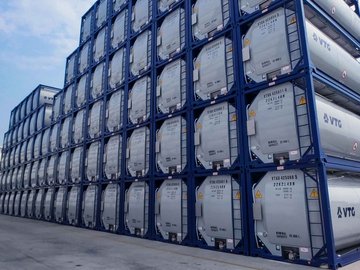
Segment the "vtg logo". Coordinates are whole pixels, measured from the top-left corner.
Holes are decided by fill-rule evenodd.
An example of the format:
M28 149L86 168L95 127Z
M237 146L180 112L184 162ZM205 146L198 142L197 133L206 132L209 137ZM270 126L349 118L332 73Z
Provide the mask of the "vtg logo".
M338 207L337 211L337 215L339 219L345 217L343 218L351 217L355 217L355 208L353 207Z
M323 116L324 121L326 124L330 124L336 127L342 128L342 122L341 120L329 115L326 113L324 113L324 118Z
M320 37L315 33L313 33L313 38L315 42L319 42L318 43L329 51L331 51L331 48L329 43L325 40Z

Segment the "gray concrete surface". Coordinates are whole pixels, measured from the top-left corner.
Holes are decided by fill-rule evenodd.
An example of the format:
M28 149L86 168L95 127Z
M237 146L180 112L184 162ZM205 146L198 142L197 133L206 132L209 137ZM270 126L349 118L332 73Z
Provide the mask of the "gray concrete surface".
M317 269L311 267L295 265L255 258L175 245L94 231L59 225L45 222L0 215L0 270L41 270L50 269L54 270L61 269L91 269L150 270L187 270L191 269L198 270L215 270L219 269L236 270L307 270ZM360 263L342 269L351 270L360 269Z

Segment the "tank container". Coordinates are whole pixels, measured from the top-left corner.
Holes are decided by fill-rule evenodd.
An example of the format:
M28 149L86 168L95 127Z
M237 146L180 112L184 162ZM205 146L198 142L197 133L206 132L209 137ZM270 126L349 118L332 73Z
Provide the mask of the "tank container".
M134 32L138 32L140 30L146 25L149 23L152 17L152 1L150 0L136 0L135 4L133 6L131 21L132 21L131 25Z
M187 187L183 180L179 179L175 179L171 180L166 180L161 184L160 188L156 190L155 209L156 227L164 239L174 242L181 242L187 235L188 228L187 227L188 222L187 221L188 217L187 204Z
M125 193L125 227L129 230L131 234L136 235L142 237L147 233L148 227L148 221L149 199L149 188L147 182L133 182L130 186Z
M74 225L74 226L78 224L78 213L79 209L80 191L80 187L76 186L73 186L68 193L67 202L67 219L69 223L69 224Z
M89 228L94 228L96 225L96 218L97 202L98 190L97 186L93 185L91 185L87 187L87 188L84 192L83 202L82 215L83 221L85 226Z
M183 59L179 59L166 65L157 79L157 86L156 90L157 100L157 104L158 110L164 113L170 113L182 109L186 101L186 63Z
M141 123L145 121L149 118L150 114L151 87L151 80L149 76L146 76L136 81L129 93L128 102L128 109L129 119L133 124L137 124Z
M116 135L111 137L110 137L106 144L105 145L104 152L103 167L106 178L115 180L119 178L121 173L122 143L122 136L120 135Z
M109 231L113 231L113 232L117 231L119 223L119 210L120 192L120 188L118 184L110 184L108 185L107 185L102 194L101 215L102 223L105 229Z
M198 233L198 237L203 239L208 246L220 249L233 249L238 245L242 238L242 223L241 214L242 212L240 200L240 186L230 175L222 175L220 176L208 176L197 189L196 194L196 224Z
M230 16L229 4L229 0L213 0L210 2L207 0L197 0L192 9L192 14L191 18L193 38L200 40L212 37L215 33L224 29L229 22Z
M149 163L150 131L148 127L143 127L133 131L127 142L126 156L127 164L126 164L129 174L134 177L145 176L148 172L149 167Z
M118 14L116 18L112 24L111 35L111 45L113 49L119 48L117 47L124 42L127 36L127 31L126 33L127 26L128 12L127 8L120 13Z
M186 165L187 161L187 145L186 141L187 134L186 121L183 117L179 116L177 117L171 118L164 121L160 128L157 132L156 137L156 146L155 144L156 158L157 166L162 172L167 174L178 173L182 172Z
M106 127L107 131L112 132L118 131L123 125L123 121L124 99L124 91L125 90L121 89L113 93L107 102L106 107Z
M179 8L167 16L162 23L157 33L157 47L158 55L161 60L166 60L172 57L178 53L184 48L185 44L185 12L183 8Z
M236 110L231 104L224 102L205 108L200 117L195 122L195 150L196 160L206 169L210 169L229 168L234 162L238 155L237 132L237 126L236 122L237 118L236 114Z
M146 30L141 34L137 37L132 47L131 46L130 59L130 69L133 76L137 76L142 73L143 73L149 69L151 64L151 32L150 30ZM140 0L143 1L145 0Z

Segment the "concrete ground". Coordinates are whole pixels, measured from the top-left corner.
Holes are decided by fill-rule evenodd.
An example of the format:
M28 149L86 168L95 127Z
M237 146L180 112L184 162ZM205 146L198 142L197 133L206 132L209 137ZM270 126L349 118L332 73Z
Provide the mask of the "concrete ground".
M235 270L306 270L317 269L311 267L295 265L262 259L199 249L123 236L60 225L45 222L0 215L0 270L14 270L77 269L101 269L108 270L112 269L125 270L187 270L191 269L198 270L213 270L218 269ZM360 263L341 269L350 270L360 269Z

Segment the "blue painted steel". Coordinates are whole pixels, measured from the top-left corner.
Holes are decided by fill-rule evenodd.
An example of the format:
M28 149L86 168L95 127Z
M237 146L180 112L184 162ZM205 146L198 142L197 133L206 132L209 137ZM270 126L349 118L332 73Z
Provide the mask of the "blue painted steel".
M92 13L92 20L90 26L90 37L79 42L79 46L67 59L75 55L74 77L66 83L66 74L63 82L65 88L72 84L76 85L83 74L90 74L86 86L86 102L80 108L76 108L73 93L72 110L66 115L62 114L58 119L54 119L52 125L60 123L65 117L74 117L79 110L85 109L84 141L70 145L21 164L26 165L42 158L48 158L53 154L57 155L62 151L82 147L83 151L82 166L84 168L87 147L94 141L100 141L99 179L92 184L99 188L96 204L96 230L103 230L101 219L101 192L106 183L115 183L120 185L119 223L117 233L129 235L124 223L124 212L125 190L138 178L129 176L126 165L126 156L127 140L136 127L148 126L150 130L150 148L149 171L146 177L141 178L149 184L149 192L148 231L145 237L151 239L162 240L156 232L155 221L155 192L163 180L171 178L181 178L186 182L188 190L188 235L181 244L209 248L197 239L195 207L196 199L196 187L201 179L211 175L223 175L230 174L236 177L241 187L241 196L243 228L243 240L234 252L261 256L279 260L285 259L273 256L265 249L260 249L255 245L252 206L252 185L266 172L286 169L317 170L319 179L317 181L321 196L324 238L326 243L322 251L326 252L326 256L317 256L311 261L312 265L319 266L325 263L332 269L360 259L359 251L354 250L339 257L335 251L330 212L329 197L327 186L326 169L333 169L360 172L359 162L326 156L322 151L316 114L314 80L319 81L331 87L335 95L351 100L355 104L360 104L360 96L341 84L315 68L312 64L306 38L304 5L312 9L353 46L359 48L360 43L311 0L274 0L267 9L249 14L239 14L238 0L229 0L230 10L230 20L226 27L209 38L202 40L194 40L192 33L192 6L196 0L179 0L168 10L162 13L158 9L158 1L152 1L152 17L147 25L135 33L131 28L131 16L135 0L128 1L114 12L114 1L107 0L107 21L102 25L96 28L95 13L100 1L96 2L83 17ZM296 12L302 60L291 73L279 77L270 83L277 85L286 82L303 81L306 88L305 92L311 132L311 149L298 161L290 161L280 166L276 164L266 164L256 161L251 161L248 152L249 147L246 129L246 107L260 91L269 87L269 82L253 83L246 83L242 62L242 36L254 20L280 7L290 7ZM231 168L217 171L198 168L195 161L194 124L195 119L204 108L224 101L230 102L237 110L238 142L238 158ZM204 46L213 40L224 36L230 38L233 42L234 74L234 85L230 92L213 100L194 100L193 72L193 60ZM181 116L187 120L187 165L184 171L179 174L172 176L157 171L155 151L156 131L167 118ZM157 77L166 64L181 58L186 61L186 103L180 110L166 114L157 111L156 91ZM157 31L165 17L181 6L185 11L185 48L170 60L160 61L157 56ZM88 120L91 106L101 99L104 103L102 114L106 113L106 102L111 94L120 88L124 89L123 125L117 132L107 132L105 117L101 127L101 134L92 140L88 136ZM151 78L150 118L142 124L130 124L127 107L129 97L129 92L134 82L146 74ZM133 76L130 71L129 51L137 37L145 30L151 30L152 45L151 68L138 76ZM117 134L122 135L121 172L119 177L110 181L104 175L103 166L104 144L108 137ZM109 69L111 57L120 48L124 48L126 53L125 62L125 78L124 83L110 90L107 71ZM3 153L7 155L13 152L15 148L28 140L31 136L12 143L15 129L20 127L30 116L25 115L21 118L21 103L12 111L8 134L4 144ZM126 32L127 38L115 50L111 45L111 28L116 16L126 9L128 11ZM91 73L99 63L105 63L105 71L102 85L103 93L94 99L90 99L90 90ZM95 63L93 56L94 37L106 26L106 43L105 56ZM78 69L79 51L87 41L90 45L88 56L88 66L81 74ZM80 183L75 185L81 188L78 216L79 227L83 227L82 216L83 190L90 182L85 179L85 170L82 169ZM4 169L3 173L12 172L20 165L12 165ZM358 0L351 1L360 16L360 5ZM65 183L67 187L74 186L74 183ZM42 134L44 128L33 135ZM296 261L297 263L308 264L308 262ZM60 185L54 184L57 189ZM18 188L18 191L26 189Z

